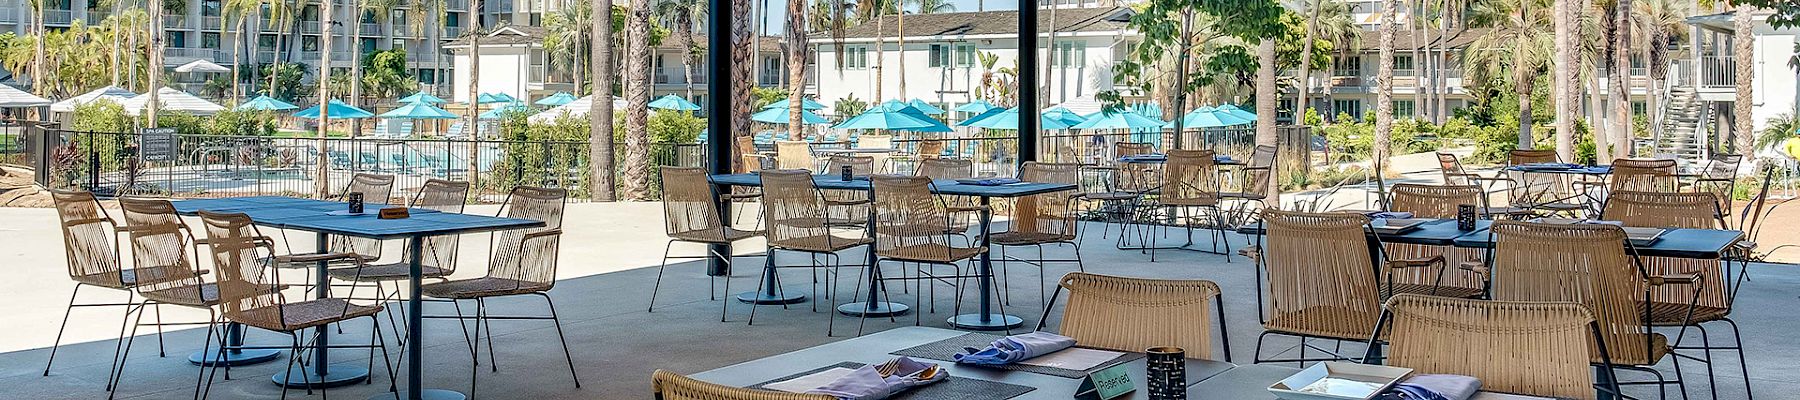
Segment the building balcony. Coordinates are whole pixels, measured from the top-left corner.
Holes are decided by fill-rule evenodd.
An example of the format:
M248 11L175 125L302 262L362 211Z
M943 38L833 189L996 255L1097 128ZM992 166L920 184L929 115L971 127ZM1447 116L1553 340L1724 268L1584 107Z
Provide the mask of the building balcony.
M256 62L261 63L272 63L277 59L275 51L257 51L255 58Z
M463 31L463 27L457 26L448 26L443 29L442 37L447 38L455 38L460 36Z
M360 23L361 35L372 36L378 36L382 34L381 24L373 23Z
M188 29L192 27L189 19L184 15L166 15L162 17L163 24L165 28L176 29Z
M468 10L469 4L468 0L445 0L444 3L447 10L456 11L464 11Z
M61 25L65 26L71 24L73 13L69 10L48 9L43 11L44 19L44 23L47 25Z
M110 15L110 11L90 10L86 14L85 20L89 26L94 26L102 24Z
M16 7L0 7L0 23L18 23L20 20L20 8Z
M332 54L331 60L335 62L340 61L351 61L356 59L355 55L350 51L333 51Z
M413 25L409 24L390 24L389 27L391 35L398 37L421 37L414 32Z
M203 16L201 19L201 28L205 30L223 30L223 19L218 16Z
M316 21L301 21L301 29L302 33L312 34L316 34L320 33L321 27L320 22Z
M1695 59L1679 59L1674 61L1668 73L1669 86L1697 86L1702 89L1725 90L1735 90L1737 82L1735 72L1736 61L1734 57L1727 55L1709 55L1699 57L1697 67Z
M197 48L165 48L164 53L165 57L174 58L205 59L210 60L220 59L221 52L217 49Z

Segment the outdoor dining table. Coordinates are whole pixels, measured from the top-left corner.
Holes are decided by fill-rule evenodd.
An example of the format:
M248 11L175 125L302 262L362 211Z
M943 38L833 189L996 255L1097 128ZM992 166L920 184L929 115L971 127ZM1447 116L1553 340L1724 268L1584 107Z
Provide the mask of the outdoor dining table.
M1040 194L1075 190L1077 186L1073 184L1022 182L994 186L963 184L953 180L935 180L931 186L932 192L939 195L977 197L981 206L979 230L982 246L986 246L991 235L991 212L988 208L992 198L1016 198ZM977 258L979 313L951 316L947 322L958 329L1001 330L1021 326L1024 320L1016 316L992 312L994 288L991 254L985 251ZM840 313L855 316L890 316L906 312L910 308L903 304L879 301L875 294L881 287L880 268L875 268L876 256L871 249L866 258L872 271L867 282L871 291L868 300L840 305L837 309ZM857 178L846 181L835 175L815 175L813 180L816 188L823 190L845 190L872 191L872 185L867 178ZM715 185L761 187L761 179L756 173L714 175L709 178ZM739 298L748 302L755 302L759 298L793 303L778 294L773 269L764 269L765 283L751 299ZM870 212L869 237L875 237L875 213Z
M328 252L329 235L337 235L380 240L407 239L410 273L406 315L408 327L406 346L407 382L402 392L377 394L370 399L461 399L466 397L455 391L423 388L422 308L420 287L423 240L427 237L542 227L543 221L444 212L415 208L409 209L410 217L399 219L378 219L373 213L385 205L365 204L366 215L332 215L328 213L347 209L347 203L274 196L172 201L179 214L195 215L200 211L246 214L257 225L281 229L311 232L317 234L317 252ZM274 383L302 388L310 382L313 387L336 386L361 382L370 376L367 369L350 365L330 365L327 351L315 351L310 367L301 366L301 371L284 371L273 376ZM327 262L318 262L316 289L317 298L330 298L330 278ZM325 325L317 328L316 347L325 348L329 345L330 330Z
M1268 390L1270 386L1301 371L1297 368L1270 364L1254 364L1252 365L1240 365L1218 374L1189 387L1188 391L1190 398L1249 400L1271 400L1278 398ZM1537 400L1550 398L1487 392L1483 391L1476 394L1469 400Z
M1632 245L1638 255L1649 256L1704 259L1722 258L1729 249L1744 237L1743 232L1734 230L1675 228L1666 228L1665 232L1656 240L1646 244ZM1492 220L1478 220L1475 229L1467 231L1458 230L1454 219L1430 219L1415 228L1394 233L1371 233L1372 237L1377 237L1384 243L1396 243L1473 248L1491 248L1495 244L1490 230ZM1239 226L1237 232L1248 235L1261 235L1265 233L1259 222Z
M711 370L692 375L696 379L722 385L749 387L845 362L876 365L898 357L892 353L957 337L969 333L960 331L929 327L902 327ZM978 379L1028 387L1033 389L1012 399L1021 400L1066 400L1072 398L1082 379L1023 371L1010 370L981 366L960 365L952 362L913 357L919 361L937 363L949 373L950 379ZM1233 363L1188 358L1185 373L1188 385L1192 385L1234 368ZM1123 365L1137 390L1132 392L1116 400L1147 399L1146 359L1140 357ZM1227 399L1232 397L1217 397L1189 390L1190 398ZM974 396L967 399L980 400L988 398Z
M1568 167L1540 167L1534 166L1529 165L1516 165L1504 167L1504 170L1508 171L1528 173L1562 174L1569 175L1592 176L1601 176L1611 174L1612 170L1611 166L1603 165L1572 165Z

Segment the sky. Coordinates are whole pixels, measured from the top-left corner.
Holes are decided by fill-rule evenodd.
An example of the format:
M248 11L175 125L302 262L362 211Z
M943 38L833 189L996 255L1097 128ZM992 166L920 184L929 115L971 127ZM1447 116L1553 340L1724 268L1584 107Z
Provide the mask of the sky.
M784 34L786 0L753 0L753 7L758 7L754 4L766 4L769 8L767 14L768 20L763 26L763 34L780 36ZM1019 0L980 0L984 10L992 11L997 10L1009 10L1016 9ZM977 0L951 0L957 12L970 12L977 11ZM910 4L908 10L915 9ZM807 0L809 4L813 0Z

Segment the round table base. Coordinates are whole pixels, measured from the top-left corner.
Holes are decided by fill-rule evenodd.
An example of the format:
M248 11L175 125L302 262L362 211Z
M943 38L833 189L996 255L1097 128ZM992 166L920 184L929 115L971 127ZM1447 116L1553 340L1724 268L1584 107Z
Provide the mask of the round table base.
M361 383L370 378L370 372L362 367L344 364L334 364L329 367L329 374L325 376L317 375L312 366L303 366L295 365L289 371L272 376L272 381L278 385L286 386L292 388L326 388Z
M425 389L420 391L419 398L425 400L463 400L467 398L464 394L455 391L440 389ZM398 392L386 392L371 396L366 399L370 400L403 400L410 399L408 392L402 391Z
M806 296L802 294L788 295L772 295L764 293L760 291L748 292L737 295L736 299L741 302L762 305L779 305L800 303L806 301Z
M960 329L979 330L1004 330L1022 326L1023 322L1022 318L1004 314L989 314L986 321L982 320L982 314L962 314L947 319L948 323L953 327Z
M262 363L277 359L282 353L277 349L245 349L234 351L225 351L222 355L218 354L219 349L210 346L206 349L192 353L188 358L189 362L196 365L207 366L217 365L226 366L241 366Z
M871 304L867 302L844 303L836 308L839 313L850 316L857 317L886 317L898 315L905 313L911 308L905 304L888 302L878 302Z

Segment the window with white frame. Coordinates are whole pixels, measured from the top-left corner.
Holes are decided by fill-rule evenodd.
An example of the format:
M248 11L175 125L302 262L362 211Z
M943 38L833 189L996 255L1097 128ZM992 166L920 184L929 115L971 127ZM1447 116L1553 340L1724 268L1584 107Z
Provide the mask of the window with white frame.
M1058 67L1067 68L1077 68L1085 64L1085 52L1086 48L1082 43L1070 41L1057 43L1053 58L1053 64Z
M843 69L863 69L868 68L868 63L867 59L868 53L868 48L864 46L849 46L844 49L843 65Z
M937 68L946 67L950 61L950 50L953 48L949 45L943 44L930 44L928 48L928 67Z
M974 44L958 44L956 47L956 67L971 68L976 64L976 52Z

